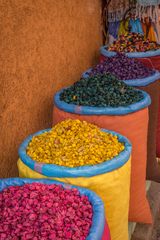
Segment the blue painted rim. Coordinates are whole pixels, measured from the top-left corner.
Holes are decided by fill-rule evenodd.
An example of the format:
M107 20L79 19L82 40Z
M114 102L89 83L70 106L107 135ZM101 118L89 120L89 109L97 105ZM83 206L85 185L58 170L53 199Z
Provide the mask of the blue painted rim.
M142 58L151 57L160 56L160 49L158 49L154 51L139 52L135 52L125 53L126 56L130 58ZM116 55L118 53L114 51L109 51L107 50L107 46L103 46L100 48L100 52L103 56L107 57L111 57Z
M151 100L150 96L146 92L141 90L135 89L135 91L139 91L143 93L144 98L140 101L130 105L122 107L96 107L84 106L80 106L73 104L69 104L65 102L60 100L60 95L63 91L65 89L63 89L61 90L55 94L54 99L54 104L60 109L66 112L73 113L81 115L124 115L135 112L147 107L151 104Z
M146 86L160 79L160 72L157 70L155 70L155 73L145 78L137 79L121 80L119 81L123 81L125 83L130 86L137 87ZM92 68L90 68L82 74L83 79L84 78L88 78L90 73L91 71L92 73Z

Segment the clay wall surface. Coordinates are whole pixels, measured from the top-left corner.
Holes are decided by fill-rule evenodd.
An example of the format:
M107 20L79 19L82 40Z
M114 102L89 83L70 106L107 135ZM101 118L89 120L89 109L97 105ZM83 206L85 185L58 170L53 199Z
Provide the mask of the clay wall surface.
M21 142L29 135L39 130L51 127L52 117L52 104L53 94L58 90L74 82L80 78L82 72L95 63L98 56L98 51L102 41L101 30L101 0L0 0L0 139L0 177L9 177L18 176L17 168L16 164L18 156L18 148Z

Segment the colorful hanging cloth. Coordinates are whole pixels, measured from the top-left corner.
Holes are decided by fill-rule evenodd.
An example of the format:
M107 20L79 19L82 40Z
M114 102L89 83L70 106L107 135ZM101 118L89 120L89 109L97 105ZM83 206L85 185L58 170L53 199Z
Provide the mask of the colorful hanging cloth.
M151 41L155 41L159 43L160 43L160 9L159 11L160 0L137 0L136 9L136 16L142 19L143 25L143 29L146 34ZM149 27L148 24L146 22L146 18L149 18L151 22ZM145 25L146 23L146 27Z
M109 22L108 28L109 40L109 45L113 43L118 37L118 33L120 22L118 21L114 21L116 22Z
M121 21L120 24L118 32L119 37L120 35L124 35L128 34L129 30L129 17L128 19Z
M114 21L116 22L110 22L109 25L108 30L109 34L115 38L116 40L118 37L118 31L120 23L119 21Z
M143 20L147 17L149 17L152 21L153 22L158 22L159 20L160 14L159 12L159 8L160 0L137 0L136 9L136 16Z
M133 19L131 18L129 22L130 30L130 32L141 33L139 34L144 34L141 23L139 18L135 19Z
M160 4L160 0L137 0L137 4L142 5L140 6L145 6L145 7L153 5L159 5Z
M121 20L123 19L124 13L129 7L129 0L111 0L111 1L108 7L108 22L122 21Z
M149 18L145 18L145 20L142 24L142 27L144 32L144 36L151 41L155 41L154 42L157 40L156 37L154 26L150 19Z

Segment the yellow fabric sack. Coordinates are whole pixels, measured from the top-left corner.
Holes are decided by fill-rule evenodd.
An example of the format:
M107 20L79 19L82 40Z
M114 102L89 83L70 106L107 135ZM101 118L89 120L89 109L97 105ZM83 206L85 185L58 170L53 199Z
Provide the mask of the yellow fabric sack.
M19 150L19 155L20 159L18 161L19 176L23 178L45 178L57 180L62 182L71 184L87 188L95 192L100 196L104 203L106 211L106 218L108 222L110 230L112 240L128 240L128 220L129 202L130 180L131 154L131 146L128 140L124 137L118 134L117 134L120 142L124 142L125 146L125 150L116 157L112 159L101 164L96 165L92 166L85 166L77 168L67 168L56 165L50 164L44 164L36 162L29 158L26 153L26 148L28 144L32 137L27 138L22 144Z
M65 183L72 184L83 187L85 187L95 192L100 196L103 201L105 206L106 212L105 212L108 223L110 230L112 240L128 240L128 220L129 198L130 172L130 165L131 161L129 160L124 166L113 172L107 173L102 175L98 175L90 178L79 177L81 178L50 178L43 175L33 170L28 167L19 159L18 161L19 177L24 178L45 178L57 180Z

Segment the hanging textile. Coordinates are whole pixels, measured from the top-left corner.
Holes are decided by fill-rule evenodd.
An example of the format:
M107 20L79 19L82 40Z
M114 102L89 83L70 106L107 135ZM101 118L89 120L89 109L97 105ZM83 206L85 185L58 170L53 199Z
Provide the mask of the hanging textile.
M109 5L108 8L108 20L107 18L108 22L122 21L121 20L123 19L124 13L129 7L129 0L112 0Z
M109 22L108 32L109 34L109 44L112 44L118 37L118 31L120 23L119 21L114 21L116 22Z
M160 4L160 0L137 0L137 3L143 6L147 6L156 5Z
M134 33L144 34L141 23L139 18L135 19L133 19L131 18L129 22L130 30L130 32L136 32Z
M136 9L136 16L142 19L143 24L143 30L146 34L150 41L155 41L159 43L160 41L160 12L159 8L160 0L137 0ZM147 24L146 19L150 19L147 21L151 21L148 23Z
M142 21L142 26L145 38L150 40L151 41L155 42L157 39L156 37L155 26L151 20L147 17L147 19L146 17L143 23Z
M119 37L120 35L124 35L128 34L129 30L129 18L124 21L123 19L120 23L119 29L118 32Z
M149 17L152 21L153 22L159 22L160 15L159 8L160 0L138 0L136 6L136 16L143 20L147 17Z
M116 40L118 36L118 31L120 23L119 21L114 21L116 22L111 22L110 21L108 30L110 35L112 35Z

